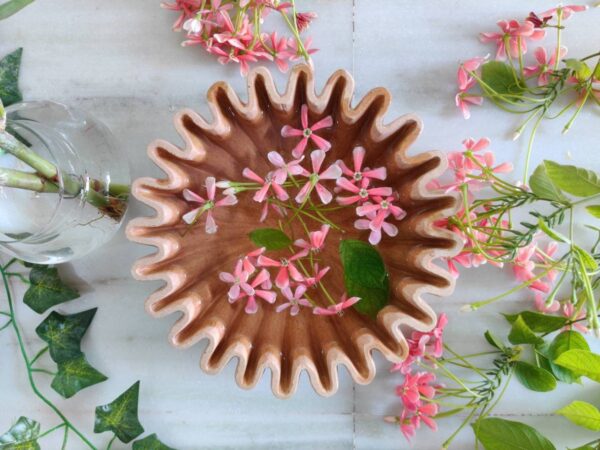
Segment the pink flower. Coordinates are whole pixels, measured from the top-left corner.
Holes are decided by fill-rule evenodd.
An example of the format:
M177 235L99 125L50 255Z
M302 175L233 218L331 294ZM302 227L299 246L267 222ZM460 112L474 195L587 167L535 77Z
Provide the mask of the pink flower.
M302 173L304 169L299 165L302 159L298 159L290 161L286 163L282 156L276 151L270 151L267 156L272 165L276 167L276 170L272 174L272 178L276 183L281 185L285 183L287 179L288 175L298 175Z
M296 22L298 27L298 31L301 32L305 31L308 28L312 21L318 17L316 13L312 12L306 12L304 13L297 13L296 16Z
M472 138L468 138L463 141L463 144L465 151L474 152L478 152L487 148L488 148L491 143L491 139L484 137L476 141Z
M198 208L194 209L183 216L183 220L190 225L194 225L201 215L206 211L206 220L205 229L206 233L211 234L216 233L218 228L213 217L212 210L217 207L226 206L231 206L237 204L237 199L232 193L215 202L216 188L215 177L207 177L205 181L205 185L207 193L207 200L188 189L183 190L183 197L189 202L194 202L203 205Z
M434 403L427 403L416 406L416 409L404 408L400 420L401 422L401 429L406 438L409 439L415 435L415 430L420 428L421 421L430 428L435 431L437 430L437 425L433 418L438 412L438 406ZM405 429L402 428L404 424Z
M574 13L586 11L589 7L586 5L560 5L560 6L550 9L538 15L545 18L548 17L552 18L557 15L560 10L562 19L562 20L566 20L570 18Z
M575 306L572 302L568 301L563 304L563 316L567 318L571 321L574 321L583 319L586 317L586 313L583 309L577 313ZM568 325L564 328L569 330L573 327L577 329L582 333L586 333L590 330L581 322L576 322L571 325Z
M315 132L321 129L331 127L333 124L333 120L331 116L327 116L309 127L308 120L308 108L305 103L301 108L301 121L302 129L295 129L286 124L282 129L280 134L284 137L303 137L293 150L292 153L294 157L299 158L304 152L310 140L321 150L325 152L331 148L331 144L326 140L315 134Z
M308 251L318 252L323 248L327 235L330 229L329 225L323 224L320 230L311 232L309 234L309 243L302 239L299 239L294 242L294 245Z
M233 304L238 300L246 298L247 300L245 312L249 314L255 314L258 310L257 298L261 298L271 304L275 302L276 298L276 293L272 291L263 289L256 289L260 286L270 281L270 273L265 269L261 270L251 283L240 284L241 292L239 297L235 298L229 298L229 302Z
M390 215L390 213L384 214L382 221L380 216L376 212L371 212L366 215L366 219L359 219L355 221L354 225L357 230L371 230L368 240L371 245L377 245L381 240L382 236L382 232L391 237L395 237L398 233L398 228L394 225L385 221ZM369 203L365 203L367 206Z
M397 220L401 220L406 216L406 212L401 208L392 203L396 200L392 195L385 198L379 197L374 197L375 203L366 202L362 205L357 207L356 210L357 215L361 217L374 213L377 215L370 221L369 228L374 231L381 229L386 218L391 214Z
M181 13L176 21L173 26L173 30L177 31L181 30L184 23L189 18L194 16L196 10L200 8L202 4L202 0L176 0L172 3L165 2L161 3L161 7L169 10L176 11Z
M269 209L271 209L278 213L281 217L285 217L287 214L287 210L284 208L278 205L274 204L270 202L265 202L262 209L260 219L259 217L259 222L264 222L266 219L268 215Z
M535 263L531 260L536 251L536 244L533 243L525 247L520 248L513 263L513 271L515 278L519 281L525 282L531 280L536 277L533 271L535 268ZM531 289L540 291L546 293L550 292L550 286L539 279L538 279L527 286Z
M362 168L366 152L363 147L356 147L353 151L353 170L349 169L341 159L337 163L342 170L343 175L350 178L353 183L357 184L366 180L368 185L372 179L385 180L387 176L387 172L385 167L381 167L376 169Z
M421 396L431 399L435 396L436 390L431 384L436 378L434 374L427 372L420 372L413 375L409 373L405 374L404 382L396 388L396 393L401 399L405 407L411 410L417 409L421 402Z
M302 175L308 177L309 179L301 189L295 198L296 202L301 203L305 202L314 188L323 204L327 204L331 202L332 198L332 194L319 182L322 180L334 180L340 177L342 173L341 169L337 164L333 164L319 174L322 165L326 155L323 150L315 150L310 155L312 163L313 172L312 174L305 170L303 171Z
M269 190L272 189L277 198L281 201L285 201L289 199L289 196L283 187L274 180L273 174L270 173L266 175L264 179L248 168L243 169L243 176L262 185L262 186L255 194L253 198L256 202L263 202L267 197Z
M242 258L243 262L243 270L248 273L251 274L255 272L256 268L255 266L258 264L257 260L259 256L263 254L267 248L263 247L248 253Z
M304 250L288 258L282 258L278 261L262 255L258 257L258 265L265 267L279 267L279 271L276 277L275 282L276 286L282 289L289 286L290 282L290 277L297 282L303 281L303 277L293 262L308 255L308 250Z
M432 356L435 358L441 357L443 353L443 335L444 329L448 322L448 319L445 313L441 313L436 326L431 332L424 332L414 331L411 336L411 340L413 341L413 345L417 345L417 347L423 346L422 349L423 352L427 351Z
M483 97L481 96L470 94L466 91L475 85L475 79L469 84L467 89L456 94L455 101L456 105L461 111L463 115L464 119L469 119L471 114L470 113L470 106L475 105L479 106L483 104Z
M273 53L274 61L278 67L280 71L284 73L288 71L289 66L288 61L292 55L288 50L288 39L284 37L278 38L277 32L273 32L269 37Z
M237 262L233 273L220 272L219 276L220 280L227 283L232 284L231 288L229 290L228 295L229 299L235 300L239 298L241 294L241 286L246 285L251 272L245 271L243 267L245 262L241 259L237 261Z
M349 205L355 203L368 201L372 197L387 197L391 196L393 191L391 187L381 187L367 188L369 180L366 178L362 180L360 187L354 184L346 178L341 177L337 179L336 184L341 188L354 194L350 196L339 196L335 199L342 205Z
M538 74L538 85L543 86L547 85L554 70L557 54L556 50L552 52L551 56L548 58L546 49L542 47L538 47L535 51L534 54L538 64L533 66L524 67L524 72L526 76L530 76ZM566 47L561 47L558 56L561 60L567 53Z
M546 314L553 313L557 312L560 308L560 303L554 300L548 305L543 295L539 292L535 292L534 296L534 300L535 306L538 311Z
M464 92L472 87L474 80L472 73L477 71L482 64L486 61L488 57L475 57L464 62L460 65L458 70L457 77L458 86L460 92Z
M311 307L310 301L303 297L307 289L305 285L300 285L295 289L294 293L289 286L283 289L282 290L283 295L289 301L280 305L276 308L276 312L280 312L286 309L290 308L290 315L295 316L300 312L300 306Z
M293 56L289 57L291 61L295 61L304 57L302 53L298 47L298 43L295 38L289 38L288 45L289 43L290 52ZM308 55L312 55L319 50L311 48L312 44L312 38L309 37L304 41L303 46L305 50Z
M319 264L315 262L313 270L314 276L310 277L304 277L304 280L302 282L308 289L318 284L323 277L329 272L330 268L329 266L319 270Z
M323 315L327 316L330 315L343 314L343 310L348 308L360 301L360 297L355 297L347 298L347 294L344 293L339 303L331 305L326 308L318 307L313 308L313 313L317 315Z
M545 31L541 29L536 29L533 23L529 21L522 23L515 20L506 21L502 20L496 23L500 28L502 32L492 33L480 33L480 40L483 42L495 42L497 46L496 59L501 60L506 59L507 54L514 58L518 57L520 53L525 54L527 51L527 46L526 39L537 40L543 39L545 35Z

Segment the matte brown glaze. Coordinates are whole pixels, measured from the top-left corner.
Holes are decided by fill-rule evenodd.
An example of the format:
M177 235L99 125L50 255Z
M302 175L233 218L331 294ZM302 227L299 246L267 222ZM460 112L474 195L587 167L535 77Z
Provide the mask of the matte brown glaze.
M285 94L278 94L268 70L261 67L248 76L249 100L244 104L227 83L217 83L208 91L208 102L214 118L210 123L191 110L180 111L174 123L185 144L184 150L161 140L149 146L148 155L168 176L164 179L143 178L135 182L133 192L137 199L155 209L155 217L133 219L126 232L132 241L157 247L159 252L138 261L132 271L139 280L165 280L167 285L147 299L146 307L150 314L159 317L176 312L184 313L171 332L170 340L176 347L188 347L206 337L210 342L200 362L206 372L218 372L232 357L239 357L236 375L237 383L244 388L255 386L266 367L272 370L272 390L279 398L294 394L302 370L306 370L315 389L320 395L332 395L338 388L337 365L345 365L356 383L367 384L376 374L371 351L377 349L390 361L399 362L406 357L407 347L400 326L426 331L436 323L436 315L421 297L425 294L447 295L454 288L451 276L432 262L436 258L456 253L460 245L451 233L435 228L432 222L454 212L457 203L454 197L433 195L426 190L426 183L444 170L446 162L441 154L429 152L408 158L407 149L420 133L421 123L415 116L407 115L384 126L383 116L390 103L390 92L380 88L369 92L354 109L351 105L355 83L346 71L334 72L320 95L316 95L312 71L304 65L293 69ZM219 231L214 235L205 234L202 226L195 227L182 237L184 226L180 217L190 209L181 196L185 188L200 192L206 176L240 181L243 167L252 167L257 173L267 173L267 151L278 149L287 157L298 139L283 139L279 132L286 123L298 128L301 104L308 104L310 123L332 114L335 126L318 133L333 144L327 162L343 159L350 165L352 149L359 144L367 149L365 166L388 166L388 184L398 189L400 205L407 211L407 217L396 224L400 231L396 238L384 237L379 247L390 273L392 288L390 304L373 320L351 309L341 317L315 316L307 309L295 317L276 312L273 306L262 302L256 316L243 312L243 301L232 305L227 300L227 286L217 278L220 271L231 271L237 258L254 249L246 234L256 228L260 205L246 199L234 207L215 210ZM329 244L322 258L333 266L327 282L335 296L343 292L342 272L336 245ZM351 208L335 219L350 230L355 217ZM339 240L342 236L333 232L327 240Z

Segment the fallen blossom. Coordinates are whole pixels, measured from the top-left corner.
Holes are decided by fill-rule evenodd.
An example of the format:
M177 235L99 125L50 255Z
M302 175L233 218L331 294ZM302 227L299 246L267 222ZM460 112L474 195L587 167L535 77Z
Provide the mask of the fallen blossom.
M344 310L352 306L360 301L360 297L354 297L348 298L346 293L344 293L339 303L331 305L326 308L318 307L313 308L313 313L317 315L323 315L327 316L332 315L342 314Z
M302 128L300 129L293 128L288 125L284 126L281 131L281 135L284 137L302 137L300 141L292 151L294 157L299 158L304 152L309 142L311 141L321 150L325 152L331 148L331 144L326 140L314 133L322 129L331 127L333 124L333 120L331 116L328 116L309 126L308 117L308 108L306 104L301 106L301 122Z
M213 234L217 232L218 227L214 219L212 211L215 207L232 206L237 204L237 198L233 195L227 195L219 200L215 200L216 190L216 182L214 177L207 177L205 181L205 186L207 193L206 199L190 190L186 188L183 192L183 196L187 201L201 204L201 206L188 212L183 216L183 220L190 225L195 224L201 215L206 212L206 218L205 231L209 234Z
M326 180L336 180L341 176L342 172L340 168L337 164L333 164L323 171L320 171L326 155L323 150L314 150L310 155L312 163L313 172L311 173L304 169L302 175L309 178L305 185L299 191L295 199L299 203L304 203L308 198L314 188L323 204L329 204L333 197L330 191L326 189L319 181Z
M307 289L305 285L298 285L294 292L289 286L281 290L282 294L288 301L280 305L276 308L276 312L281 312L289 308L291 316L296 316L300 310L300 306L311 307L310 301L305 298L304 295Z

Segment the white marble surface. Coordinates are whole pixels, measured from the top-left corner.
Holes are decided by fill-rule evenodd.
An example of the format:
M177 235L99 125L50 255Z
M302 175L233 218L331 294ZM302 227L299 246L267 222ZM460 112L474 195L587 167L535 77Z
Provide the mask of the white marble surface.
M396 428L382 422L382 416L399 411L393 391L397 379L388 372L388 364L378 357L379 375L370 386L355 386L344 372L339 392L332 398L318 398L304 378L297 394L288 401L274 399L266 378L253 391L240 390L234 382L232 364L217 376L206 375L197 368L202 345L181 352L170 348L165 338L174 319L153 320L144 313L143 301L158 285L133 281L128 272L133 261L150 250L127 242L122 233L102 250L65 268L65 273L84 293L82 299L60 308L67 313L98 305L99 311L83 346L93 364L110 377L110 381L85 390L71 400L62 401L42 382L43 388L82 429L92 431L94 406L111 400L138 378L142 381L140 417L147 430L178 449L394 449L409 448ZM185 105L206 113L204 93L214 81L225 79L241 93L245 84L235 67L223 67L198 50L180 48L180 36L170 32L172 16L158 8L159 0L39 0L20 14L0 24L0 55L22 45L25 49L21 84L27 99L52 99L85 108L106 122L122 143L123 154L131 160L134 176L160 174L145 157L145 146L156 137L177 140L171 122L172 113ZM321 85L332 70L342 67L356 77L358 96L379 85L389 88L394 97L388 117L408 112L419 112L425 123L424 133L412 150L457 149L465 136L491 136L499 157L516 162L517 172L522 168L524 143L508 139L517 123L487 106L475 111L472 119L466 123L453 106L454 74L459 60L486 52L476 39L478 31L494 29L496 19L525 16L530 9L543 10L553 6L551 1L522 1L432 0L417 2L390 0L298 0L321 15L311 30L320 51L314 58L318 81ZM485 266L463 276L452 298L431 300L437 311L446 311L452 321L446 337L454 347L467 351L482 349L481 335L487 328L507 332L498 310L518 311L529 300L524 292L498 306L467 315L458 311L465 300L476 300L512 285L510 276ZM600 403L598 388L589 384L560 387L553 396L532 393L514 383L494 413L537 426L561 448L583 443L593 435L570 426L551 412L576 397ZM4 429L20 415L27 415L49 426L57 422L50 411L30 394L14 340L8 331L0 334L0 428ZM600 168L598 109L583 113L569 137L561 137L559 123L543 127L533 162L548 158ZM598 51L600 9L572 19L566 40L576 55ZM440 422L440 433L420 432L412 448L435 450L460 421L456 419ZM32 330L40 319L20 304L17 311L27 332L27 343L32 351L41 345ZM474 446L470 430L458 436L455 448L464 449ZM129 217L149 212L139 204L133 204ZM94 435L98 447L105 447L109 435ZM59 448L50 440L45 448Z

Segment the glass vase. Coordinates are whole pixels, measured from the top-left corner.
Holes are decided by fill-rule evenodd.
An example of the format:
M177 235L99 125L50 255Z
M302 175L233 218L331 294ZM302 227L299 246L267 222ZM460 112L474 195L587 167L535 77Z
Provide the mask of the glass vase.
M119 150L114 137L104 124L85 112L52 101L19 103L8 108L7 133L0 140L0 230L0 249L12 256L28 262L42 264L58 264L83 256L107 242L119 229L126 211L129 194L130 176L128 163Z

